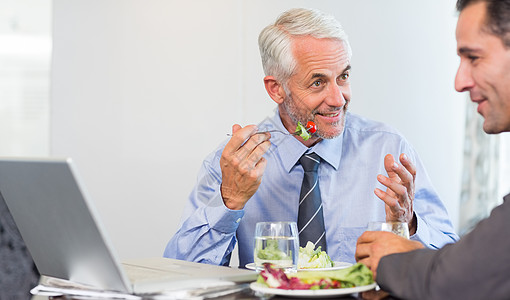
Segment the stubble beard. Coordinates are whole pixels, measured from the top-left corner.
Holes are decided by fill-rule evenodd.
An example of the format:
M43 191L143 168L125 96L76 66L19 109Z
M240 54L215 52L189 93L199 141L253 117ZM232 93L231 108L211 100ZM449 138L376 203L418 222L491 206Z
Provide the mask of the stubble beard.
M309 113L302 113L296 105L291 93L287 92L284 100L282 105L293 122L297 124L299 122L304 125L309 121L315 121L315 116L319 111L315 109ZM348 109L348 101L344 106L335 110L329 112L340 110L341 117L339 121L332 123L330 126L340 128L339 132L331 133L325 132L318 126L316 132L312 135L324 139L331 139L339 136L343 131L345 124L345 116Z

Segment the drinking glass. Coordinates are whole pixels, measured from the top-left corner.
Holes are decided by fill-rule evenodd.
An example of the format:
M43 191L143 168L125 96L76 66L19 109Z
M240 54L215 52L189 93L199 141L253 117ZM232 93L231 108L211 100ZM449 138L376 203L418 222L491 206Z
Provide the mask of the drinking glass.
M263 263L271 263L276 268L281 268L286 272L297 272L297 268L299 249L299 243L297 226L296 222L259 222L256 224L255 235L254 260L256 270L259 272L263 269Z
M409 239L409 231L408 224L405 222L369 222L367 229L367 231L386 231L394 233L405 238Z

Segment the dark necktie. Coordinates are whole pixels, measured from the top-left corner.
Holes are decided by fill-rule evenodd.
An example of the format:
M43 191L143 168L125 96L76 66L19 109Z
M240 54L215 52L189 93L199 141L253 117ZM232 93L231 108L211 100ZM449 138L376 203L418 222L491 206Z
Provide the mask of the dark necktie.
M300 245L303 248L309 240L314 243L316 247L321 246L321 251L326 251L326 239L322 205L319 187L318 176L318 170L320 162L320 157L315 153L304 154L299 160L304 170L304 176L300 196L298 219L298 225Z

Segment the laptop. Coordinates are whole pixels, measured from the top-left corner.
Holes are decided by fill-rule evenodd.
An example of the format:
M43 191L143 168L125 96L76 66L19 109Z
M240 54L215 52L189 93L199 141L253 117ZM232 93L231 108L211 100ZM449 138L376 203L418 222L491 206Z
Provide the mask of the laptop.
M0 191L5 201L41 275L62 279L104 290L133 294L145 294L158 293L171 290L196 287L199 282L220 280L238 282L256 281L257 273L249 270L197 263L159 257L120 262L109 239L71 159L54 159L0 158Z

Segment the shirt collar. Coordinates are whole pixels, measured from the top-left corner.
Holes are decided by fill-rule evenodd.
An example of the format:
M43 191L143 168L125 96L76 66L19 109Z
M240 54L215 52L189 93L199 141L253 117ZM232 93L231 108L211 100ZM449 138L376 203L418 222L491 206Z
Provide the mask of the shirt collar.
M272 133L271 141L272 147L277 153L281 160L286 171L290 172L304 153L309 152L315 152L326 162L332 166L336 170L338 170L342 154L343 139L345 130L340 136L332 139L325 139L310 148L307 147L297 140L294 136L277 133ZM276 109L273 117L267 119L259 125L259 130L267 130L276 129L288 132L284 126L280 118L278 109Z

